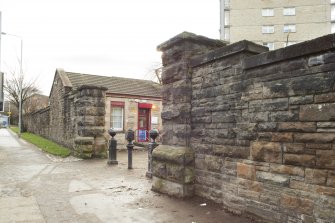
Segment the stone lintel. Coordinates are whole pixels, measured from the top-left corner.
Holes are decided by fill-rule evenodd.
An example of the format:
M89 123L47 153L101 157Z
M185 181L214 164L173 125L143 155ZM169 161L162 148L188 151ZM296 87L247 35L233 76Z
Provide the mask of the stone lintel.
M323 52L334 50L335 46L334 44L335 40L335 34L330 34L325 36L324 36L308 41L303 42L296 44L283 48L265 53L258 55L253 56L244 59L243 64L243 69L250 69L261 66L282 61L289 60L294 58L306 56Z
M199 35L194 34L189 32L183 32L163 43L158 46L157 45L157 50L160 51L164 51L169 49L184 42L192 42L201 45L203 45L215 48L221 47L226 45L226 43L224 41L212 39Z
M263 53L268 51L268 48L246 40L244 40L220 48L212 51L203 55L193 57L190 61L191 68L192 67L194 67L205 64L205 63L212 62L219 59L233 55L237 53L247 52L253 54L258 54Z

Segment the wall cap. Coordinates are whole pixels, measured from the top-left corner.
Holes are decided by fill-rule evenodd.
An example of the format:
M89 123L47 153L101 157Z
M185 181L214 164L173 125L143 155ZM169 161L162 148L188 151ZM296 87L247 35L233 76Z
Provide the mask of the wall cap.
M266 52L268 52L268 48L250 41L244 40L237 42L214 50L202 55L191 58L190 63L191 67L194 67L202 65L206 63L212 62L219 59L230 56L234 54L244 52L248 52L254 54L258 54Z
M328 51L335 48L335 34L331 34L314 39L296 44L283 48L253 56L246 58L242 61L242 65L243 69L250 69L261 66L270 64L295 58Z
M220 40L216 40L205 37L206 36L197 35L193 33L187 32L186 31L179 34L163 43L157 46L157 50L160 51L164 51L168 49L173 47L173 46L178 44L181 42L190 41L188 42L199 43L197 44L212 46L217 47L221 47L226 45L226 42Z

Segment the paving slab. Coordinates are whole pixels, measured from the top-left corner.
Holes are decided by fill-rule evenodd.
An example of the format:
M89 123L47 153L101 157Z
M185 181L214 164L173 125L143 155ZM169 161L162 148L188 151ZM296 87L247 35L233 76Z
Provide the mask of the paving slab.
M117 155L118 165L107 165L107 160L103 159L82 160L74 157L69 157L64 159L47 154L32 145L21 140L7 129L0 129L0 222L72 222L84 223L89 222L151 223L168 223L172 222L181 223L222 223L226 222L233 223L251 222L251 220L242 217L230 215L223 210L222 206L198 197L190 199L180 200L151 191L151 179L146 178L145 174L147 169L147 151L133 151L133 169L127 170L127 151L119 151Z

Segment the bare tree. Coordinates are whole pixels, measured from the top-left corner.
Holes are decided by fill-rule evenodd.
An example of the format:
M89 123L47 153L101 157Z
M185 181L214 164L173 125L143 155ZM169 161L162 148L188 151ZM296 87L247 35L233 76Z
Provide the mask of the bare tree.
M34 94L26 100L24 105L23 107L24 113L28 114L39 110L47 107L49 103L49 97L44 95L38 94Z
M20 86L22 86L22 108L27 100L32 96L35 94L39 93L40 91L36 85L36 80L25 80L24 76L15 71L11 71L9 76L6 75L5 78L4 89L8 98L11 103L11 104L15 106L17 110L19 110L20 96Z
M145 76L149 78L151 80L160 83L158 84L162 84L161 73L162 75L162 66L161 62L155 62L153 63L147 68L147 72Z

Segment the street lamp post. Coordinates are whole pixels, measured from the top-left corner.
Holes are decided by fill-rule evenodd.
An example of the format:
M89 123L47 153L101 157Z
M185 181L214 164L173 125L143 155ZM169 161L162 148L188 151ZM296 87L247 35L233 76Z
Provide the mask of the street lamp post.
M22 62L23 56L22 58L23 48L23 38L20 36L14 34L4 33L6 32L1 32L2 35L6 35L15 37L20 39L21 46L20 57L20 70L19 87L19 137L21 137L22 123L22 89L23 75Z

